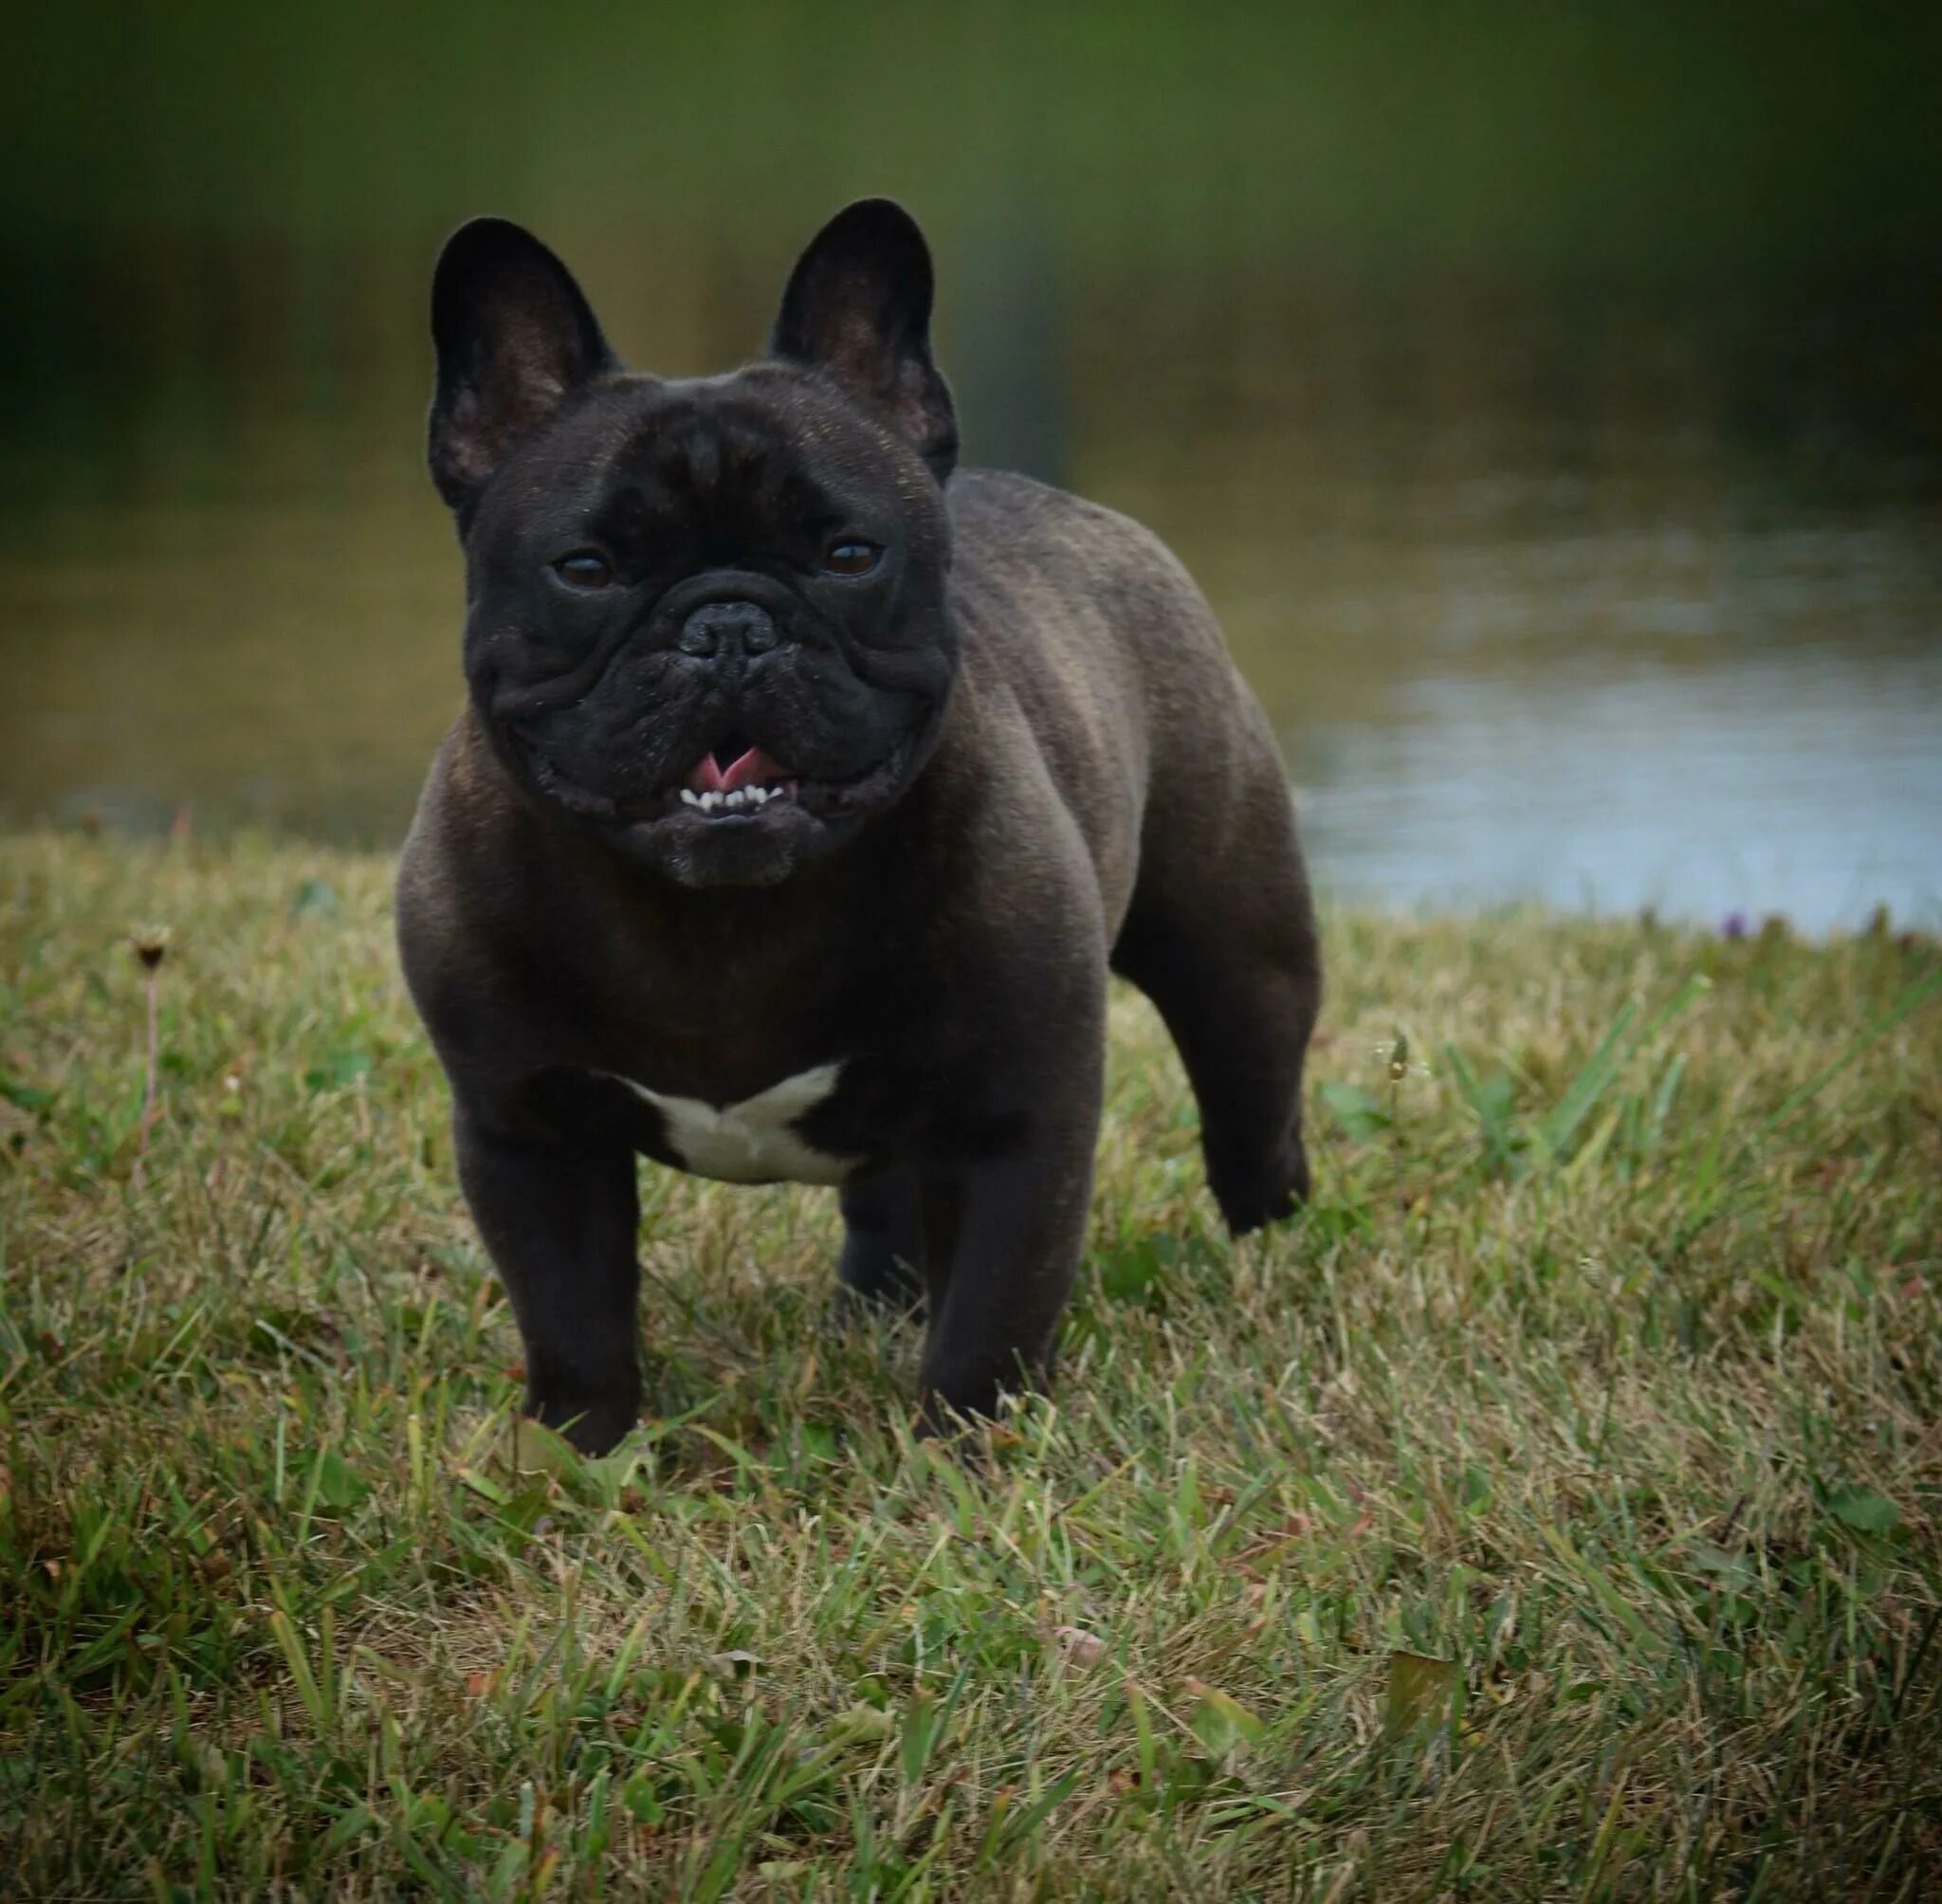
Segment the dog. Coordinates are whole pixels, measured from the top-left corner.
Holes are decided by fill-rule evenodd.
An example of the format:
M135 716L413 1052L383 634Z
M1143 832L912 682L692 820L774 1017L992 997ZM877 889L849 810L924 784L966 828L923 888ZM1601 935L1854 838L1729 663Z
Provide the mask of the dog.
M465 552L467 705L435 759L401 860L396 910L403 972L450 1084L458 1177L524 1339L528 1412L591 1453L610 1449L638 1419L636 1157L729 1181L836 1185L845 1224L839 1298L926 1309L921 1419L940 1430L1049 1379L1057 1324L1081 1259L1100 1119L1108 972L1123 974L1160 1009L1197 1093L1208 1184L1235 1234L1290 1214L1308 1192L1300 1082L1322 984L1314 917L1286 776L1271 731L1194 582L1158 540L1127 518L1017 474L958 468L954 399L931 355L932 258L916 222L891 200L864 199L834 216L794 266L765 357L723 375L675 380L623 370L566 266L521 227L480 218L449 238L434 273L429 463Z

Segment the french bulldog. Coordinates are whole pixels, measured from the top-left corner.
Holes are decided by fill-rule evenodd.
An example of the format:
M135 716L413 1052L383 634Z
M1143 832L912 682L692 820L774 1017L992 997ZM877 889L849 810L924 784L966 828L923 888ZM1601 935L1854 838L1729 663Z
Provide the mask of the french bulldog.
M870 198L837 213L796 264L765 357L701 379L625 372L564 265L519 226L481 218L450 238L435 269L430 471L455 518L466 564L465 707L435 759L401 862L396 910L404 974L450 1083L459 1180L524 1338L528 1412L590 1452L611 1448L638 1418L636 1156L724 1181L836 1185L847 1233L836 1272L844 1300L924 1307L923 1419L941 1428L1049 1378L1057 1324L1082 1256L1101 1104L1108 972L1123 974L1162 1012L1197 1093L1209 1186L1236 1234L1289 1214L1308 1190L1299 1089L1321 984L1316 931L1287 778L1268 724L1189 576L1154 536L1123 516L1016 474L956 468L959 426L930 345L933 264L917 224L894 202Z

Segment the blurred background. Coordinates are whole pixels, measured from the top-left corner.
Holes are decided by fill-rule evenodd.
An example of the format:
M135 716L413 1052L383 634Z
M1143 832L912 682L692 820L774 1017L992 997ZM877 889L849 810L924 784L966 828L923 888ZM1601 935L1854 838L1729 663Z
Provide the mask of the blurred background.
M1141 516L1173 543L1205 585L1284 741L1322 885L1339 896L1451 905L1527 899L1718 920L1780 912L1809 931L1857 923L1880 902L1913 924L1942 919L1942 7L1785 4L867 7L512 5L474 0L287 9L178 4L34 9L9 28L0 174L0 822L297 829L347 842L395 842L431 751L458 704L459 558L421 466L429 270L444 232L482 210L530 223L575 266L622 355L664 374L716 370L758 350L792 257L829 211L867 191L902 196L926 224L940 263L940 356L959 393L969 460L1017 466Z

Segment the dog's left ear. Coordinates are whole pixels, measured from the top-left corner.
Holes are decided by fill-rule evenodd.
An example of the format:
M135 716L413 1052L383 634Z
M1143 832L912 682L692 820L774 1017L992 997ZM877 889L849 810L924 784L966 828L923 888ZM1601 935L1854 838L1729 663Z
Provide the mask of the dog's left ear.
M874 198L856 201L835 215L808 246L791 275L771 341L773 356L820 370L885 415L908 439L942 483L956 462L960 437L949 388L932 360L929 334L934 284L930 253L916 221L893 200Z
M431 326L437 360L436 386L429 422L428 455L434 485L457 516L462 535L486 484L513 447L539 427L584 382L618 366L577 284L554 253L523 229L501 218L477 218L461 227L445 246L434 275Z

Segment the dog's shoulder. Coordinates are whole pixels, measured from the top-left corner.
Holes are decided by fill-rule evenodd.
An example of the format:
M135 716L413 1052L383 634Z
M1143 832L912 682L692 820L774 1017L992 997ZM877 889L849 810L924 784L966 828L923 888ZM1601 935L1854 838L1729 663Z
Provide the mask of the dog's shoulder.
M545 859L527 849L525 817L503 776L494 771L469 710L456 722L439 749L399 858L395 894L395 927L404 974L422 1013L435 1020L442 1001L474 998L500 990L507 970L530 957L529 943L551 920L545 895L534 889Z
M1098 577L1108 574L1127 576L1145 571L1192 586L1179 561L1153 532L1127 515L1022 473L973 467L954 474L945 492L954 534L960 553L1000 555L1015 562L1022 557L1038 565Z
M1157 661L1163 669L1224 661L1225 648L1204 597L1181 560L1158 535L1129 515L1013 471L970 469L954 476L947 490L954 539L953 581L976 608L981 597L997 596L1015 621L1057 622L1076 632L1095 626L1136 657L1143 669Z

